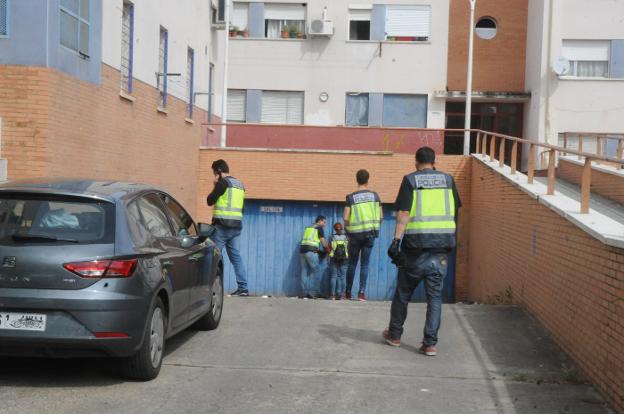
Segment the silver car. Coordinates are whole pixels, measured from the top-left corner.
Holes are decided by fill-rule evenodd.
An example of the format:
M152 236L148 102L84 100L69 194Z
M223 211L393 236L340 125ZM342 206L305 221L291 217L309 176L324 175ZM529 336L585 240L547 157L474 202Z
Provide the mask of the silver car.
M222 312L223 296L223 264L220 251L210 239L213 227L203 224L197 225L181 205L166 192L143 184L90 180L13 182L0 185L0 355L69 357L80 356L107 356L120 358L122 374L129 379L150 380L157 376L161 366L166 339L192 325L199 330L210 330L218 327Z

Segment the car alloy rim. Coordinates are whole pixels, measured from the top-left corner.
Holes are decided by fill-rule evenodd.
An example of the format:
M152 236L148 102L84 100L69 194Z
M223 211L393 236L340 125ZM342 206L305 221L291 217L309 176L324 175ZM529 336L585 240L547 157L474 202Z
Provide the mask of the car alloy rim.
M164 320L161 308L157 307L153 313L151 322L150 339L150 347L151 361L154 368L159 366L162 356L164 341Z
M223 289L220 276L215 279L213 288L212 307L213 319L218 320L220 316L222 308L223 294Z

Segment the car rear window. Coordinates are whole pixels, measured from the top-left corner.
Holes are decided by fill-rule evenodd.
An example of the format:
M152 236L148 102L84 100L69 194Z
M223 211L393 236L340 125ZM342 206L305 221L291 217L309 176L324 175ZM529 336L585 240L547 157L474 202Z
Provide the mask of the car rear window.
M114 205L103 201L79 198L33 195L21 195L0 195L0 244L10 244L52 242L57 243L112 243L114 239Z

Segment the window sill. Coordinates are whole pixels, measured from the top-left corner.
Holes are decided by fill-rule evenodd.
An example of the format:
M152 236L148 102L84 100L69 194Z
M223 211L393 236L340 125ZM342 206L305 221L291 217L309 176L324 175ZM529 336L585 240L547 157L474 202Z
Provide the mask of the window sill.
M620 82L624 81L624 78L615 78L593 77L585 77L565 76L560 76L559 79L563 81L596 81L601 82L620 81Z
M376 44L380 43L387 44L432 44L431 40L423 41L406 41L384 40L347 40L344 42L348 43L361 44Z
M228 38L231 40L250 41L269 41L290 42L300 42L308 40L307 38L268 38L248 37L232 37Z
M189 118L186 118L184 119L185 123L192 125L196 124L195 123L194 120L193 120Z
M119 94L120 98L121 98L130 102L135 102L136 100L137 99L133 96L129 94L122 91L121 90Z
M159 105L156 109L157 112L162 114L167 115L168 113L168 111L164 108L160 106Z

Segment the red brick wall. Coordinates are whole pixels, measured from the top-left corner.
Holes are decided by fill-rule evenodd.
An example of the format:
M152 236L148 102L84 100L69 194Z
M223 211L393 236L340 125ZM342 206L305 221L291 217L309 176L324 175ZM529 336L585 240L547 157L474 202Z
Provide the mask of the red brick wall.
M390 151L410 154L414 154L417 149L423 146L431 146L436 152L443 153L444 149L444 131L431 129L342 127L338 126L327 127L315 126L274 125L250 124L246 125L232 125L227 128L227 146L243 148L276 148L374 151ZM204 144L208 146L219 146L219 136L214 136Z
M0 115L3 119L2 157L9 159L9 179L49 176L79 177L138 181L164 187L193 212L196 205L198 154L202 133L202 122L206 113L195 108L194 115L195 124L185 122L186 103L170 95L166 115L156 112L158 96L155 88L136 80L133 84L134 103L123 99L119 96L119 72L106 65L102 67L102 85L98 86L74 78L51 69L0 65Z
M593 168L591 174L591 191L595 193L620 203L624 204L624 175L619 176L603 172ZM581 181L583 167L567 160L560 158L557 170L557 177L579 185Z
M380 193L383 203L393 203L403 176L414 169L414 155L402 154L391 154L383 155L346 153L315 152L268 151L202 149L200 153L200 168L197 201L198 220L209 221L212 210L206 205L205 198L212 189L213 176L210 166L215 159L223 158L229 163L232 174L243 181L246 187L246 196L251 199L296 200L307 200L339 202L344 201L346 195L356 189L355 174L360 168L366 168L371 174L370 187ZM456 178L458 188L464 207L460 211L456 287L456 299L460 301L465 299L467 286L468 228L470 218L470 158L461 156L439 156L437 169L450 173Z
M472 300L490 303L512 302L523 305L547 327L556 341L580 364L594 384L598 386L620 410L624 410L624 356L621 351L624 347L624 250L605 245L545 206L540 204L515 187L503 177L474 159L472 166L470 238L469 278L469 295Z
M509 91L524 92L526 45L528 6L528 0L478 0L476 4L475 23L483 16L493 17L498 22L498 34L493 40L484 40L475 35L474 52L473 90L480 91ZM448 74L448 90L462 91L466 89L467 56L469 35L469 0L450 0L449 29Z

